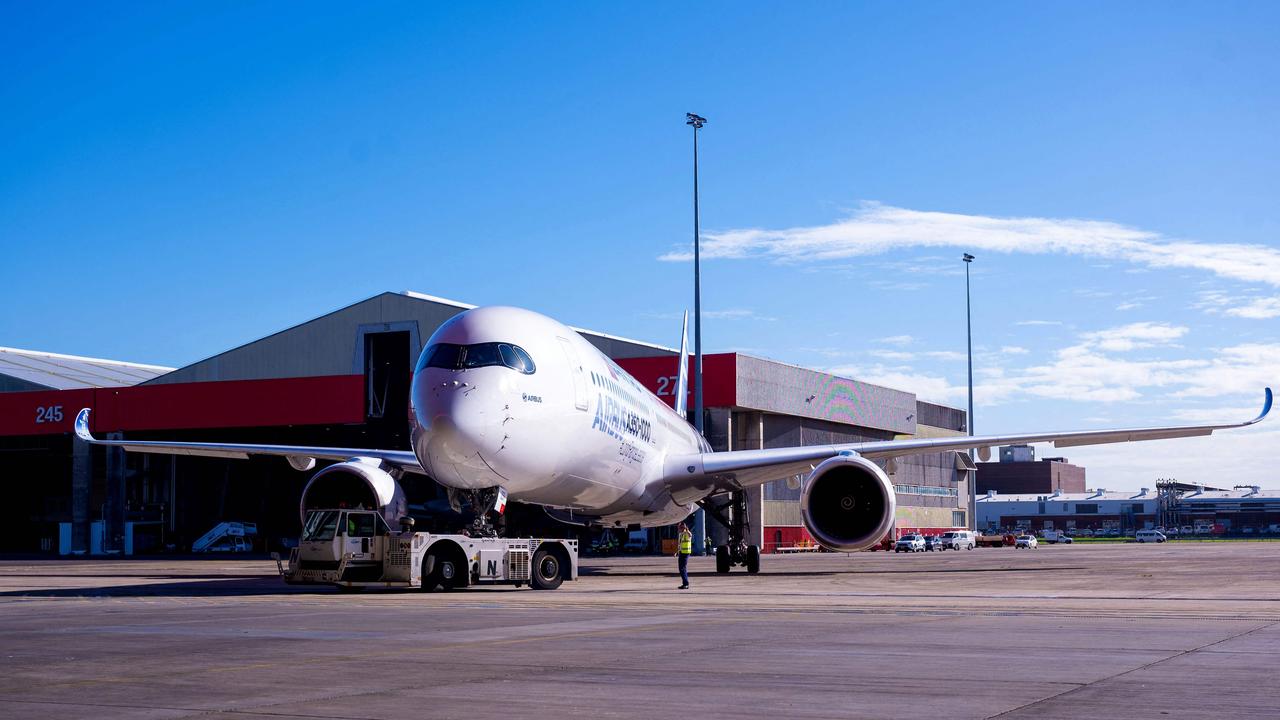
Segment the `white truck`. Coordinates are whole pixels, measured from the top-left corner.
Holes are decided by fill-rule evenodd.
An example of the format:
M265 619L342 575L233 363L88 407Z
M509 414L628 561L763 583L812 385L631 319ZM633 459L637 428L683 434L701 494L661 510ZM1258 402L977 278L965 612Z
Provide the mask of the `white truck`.
M272 553L283 580L291 584L327 584L350 590L367 587L420 588L425 591L456 589L481 584L528 585L535 589L557 589L563 581L578 579L578 549L576 540L554 539L521 539L413 532L413 519L402 518L400 531L391 530L379 512L356 509L316 509L308 511L300 544L291 550L287 568L278 554Z

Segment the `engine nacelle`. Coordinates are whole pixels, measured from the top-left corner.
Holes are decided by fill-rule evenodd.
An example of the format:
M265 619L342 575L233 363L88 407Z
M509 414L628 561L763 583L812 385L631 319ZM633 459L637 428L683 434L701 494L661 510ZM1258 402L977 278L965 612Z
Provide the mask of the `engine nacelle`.
M340 507L379 510L390 527L394 527L407 511L407 504L403 490L395 478L383 468L379 460L370 458L359 458L329 466L314 475L303 490L300 503L300 514L304 525L308 510Z
M802 520L809 533L824 546L837 551L850 552L866 549L881 541L893 524L896 507L895 493L886 474L872 462L858 455L849 453L830 458L816 467L809 476L801 500Z

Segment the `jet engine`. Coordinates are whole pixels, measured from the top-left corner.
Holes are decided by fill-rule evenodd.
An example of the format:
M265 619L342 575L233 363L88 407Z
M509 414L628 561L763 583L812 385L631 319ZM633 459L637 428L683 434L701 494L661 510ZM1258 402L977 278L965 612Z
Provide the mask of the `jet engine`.
M842 454L824 461L812 471L805 486L801 501L802 520L809 533L821 544L833 550L848 552L863 550L876 544L888 533L895 516L896 503L894 490L886 474L875 464L857 454Z
M369 458L356 458L351 460L326 467L312 477L303 490L300 503L300 515L305 524L307 511L314 509L346 507L379 510L390 527L394 527L408 510L404 492L400 484L383 466L380 460Z

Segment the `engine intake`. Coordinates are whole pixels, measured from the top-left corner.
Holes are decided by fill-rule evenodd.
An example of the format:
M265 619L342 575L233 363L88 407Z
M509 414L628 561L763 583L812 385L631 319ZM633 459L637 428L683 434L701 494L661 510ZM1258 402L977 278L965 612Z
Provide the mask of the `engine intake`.
M801 500L802 521L809 532L820 544L834 550L848 552L863 550L876 544L888 533L894 519L896 506L895 494L887 476L878 466L861 456L849 454L828 459L813 470L808 479Z
M304 524L308 510L344 507L349 508L361 507L380 511L389 525L394 527L407 512L407 504L402 487L392 475L382 468L381 463L375 459L355 459L326 467L314 475L303 490L300 503L300 514Z

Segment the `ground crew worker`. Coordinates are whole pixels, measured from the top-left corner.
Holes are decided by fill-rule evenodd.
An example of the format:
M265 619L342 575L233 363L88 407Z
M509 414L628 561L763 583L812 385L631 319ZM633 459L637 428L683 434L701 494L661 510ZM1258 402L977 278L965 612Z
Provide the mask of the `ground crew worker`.
M678 589L689 589L688 560L692 552L692 533L683 522L678 524L677 530L678 534L678 546L677 550L678 566L682 581L682 585L678 586Z

